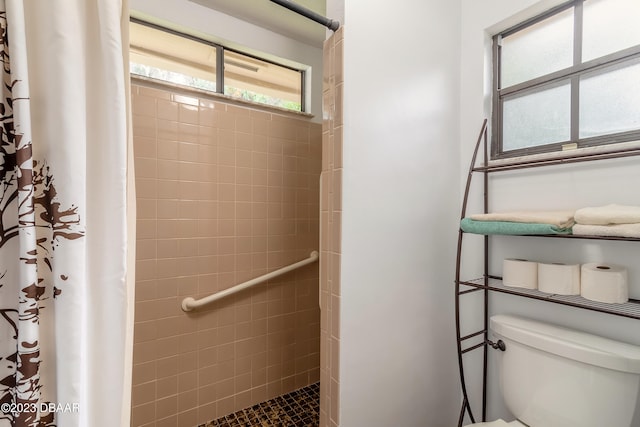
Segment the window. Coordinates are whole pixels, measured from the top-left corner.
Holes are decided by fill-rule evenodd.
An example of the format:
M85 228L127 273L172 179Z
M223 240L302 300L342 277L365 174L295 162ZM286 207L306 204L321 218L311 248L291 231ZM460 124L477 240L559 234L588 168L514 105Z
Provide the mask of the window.
M219 45L170 31L138 21L131 21L130 26L130 69L132 74L183 86L227 95L231 97L297 111L304 111L303 86L304 72L226 48Z
M640 24L640 0L574 0L494 36L493 41L494 75L492 157L499 158L640 140Z

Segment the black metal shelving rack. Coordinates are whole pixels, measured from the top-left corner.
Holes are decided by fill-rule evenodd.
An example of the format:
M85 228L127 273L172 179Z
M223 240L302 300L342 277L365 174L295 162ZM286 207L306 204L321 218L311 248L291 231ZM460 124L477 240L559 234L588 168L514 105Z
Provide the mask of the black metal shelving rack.
M463 400L459 416L458 427L462 427L466 413L473 423L486 420L487 363L489 342L488 337L489 292L498 292L615 315L640 320L640 300L631 300L624 304L608 304L591 301L578 296L569 296L549 294L534 290L505 287L500 277L489 275L489 250L490 236L484 235L484 272L481 278L470 280L462 280L460 276L461 272L461 254L465 232L460 229L458 235L455 280L455 308L458 361ZM485 118L478 137L469 167L461 212L461 220L465 217L472 178L477 174L481 174L483 179L484 202L483 211L488 213L489 191L488 174L530 168L568 164L591 161L636 156L640 155L640 148L615 149L605 152L569 155L558 158L514 162L489 165L488 156L487 120ZM463 355L474 350L483 350L482 407L482 419L476 421L470 405L465 379ZM461 296L482 291L484 300L483 329L461 337L460 300ZM560 235L529 236L530 237L634 241L640 241L640 238L627 238L592 236ZM484 337L481 343L464 347L465 342L480 336ZM483 166L476 166L479 148L483 147Z

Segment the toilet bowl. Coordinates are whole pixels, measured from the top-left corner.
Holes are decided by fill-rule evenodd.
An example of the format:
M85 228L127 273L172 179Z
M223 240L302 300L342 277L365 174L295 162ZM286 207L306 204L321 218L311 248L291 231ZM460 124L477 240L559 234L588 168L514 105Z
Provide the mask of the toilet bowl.
M465 426L466 427L528 427L516 420L511 422L506 422L501 419L497 419L499 420L488 422L476 423Z

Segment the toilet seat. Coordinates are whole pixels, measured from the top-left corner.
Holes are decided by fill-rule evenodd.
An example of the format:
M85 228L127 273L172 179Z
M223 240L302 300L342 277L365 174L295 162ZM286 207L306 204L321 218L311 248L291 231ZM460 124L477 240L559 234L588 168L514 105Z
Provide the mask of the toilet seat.
M510 422L505 422L502 418L494 421L488 422L476 423L465 426L466 427L526 427L526 425L521 423L517 420Z

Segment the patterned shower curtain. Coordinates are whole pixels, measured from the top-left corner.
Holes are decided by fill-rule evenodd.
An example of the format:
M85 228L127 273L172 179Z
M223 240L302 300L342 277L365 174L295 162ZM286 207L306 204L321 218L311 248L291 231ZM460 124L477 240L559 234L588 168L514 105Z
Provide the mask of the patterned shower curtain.
M0 0L0 59L3 65L0 107L0 426L66 426L91 427L128 425L132 336L132 264L132 248L127 246L132 232L133 207L128 162L131 155L127 63L128 41L128 6L120 0Z

